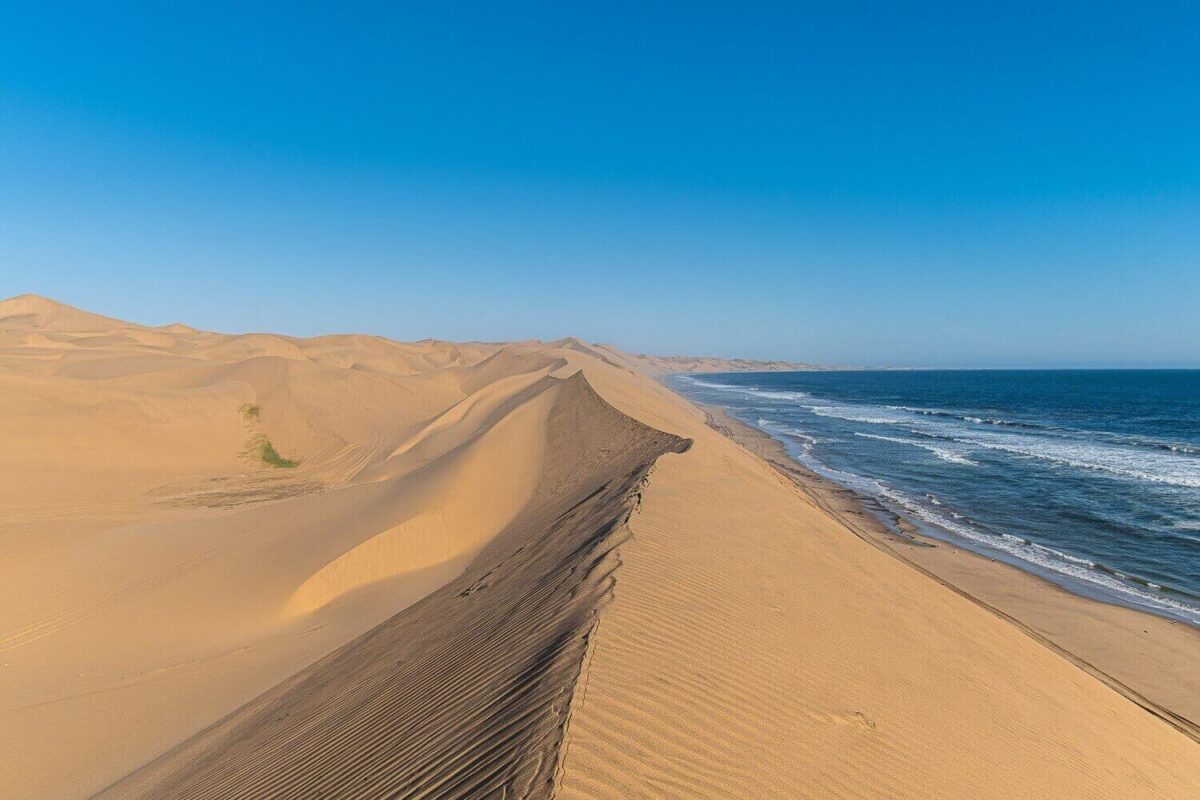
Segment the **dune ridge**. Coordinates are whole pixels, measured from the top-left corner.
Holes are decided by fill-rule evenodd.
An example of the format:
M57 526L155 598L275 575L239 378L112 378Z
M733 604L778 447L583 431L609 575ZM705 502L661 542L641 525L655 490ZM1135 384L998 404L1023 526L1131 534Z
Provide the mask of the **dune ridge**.
M0 798L86 797L445 584L461 572L531 499L543 466L546 418L560 378L571 373L563 352L543 345L458 345L434 341L406 344L353 335L298 339L267 334L214 334L179 325L152 328L95 315L41 298L25 296L0 303L0 542ZM261 435L282 457L266 464L248 444Z
M566 718L590 634L612 590L617 548L626 535L626 524L648 471L662 453L686 450L687 442L636 423L606 406L578 373L557 388L547 421L548 453L534 502L459 578L307 669L152 764L100 794L100 798L258 798L308 796L485 797L548 797L552 794Z
M768 360L706 356L687 356L683 355L663 356L644 354L621 354L620 360L636 365L638 369L653 375L662 375L684 373L768 372L779 371L805 371L830 369L831 367L808 363L779 360ZM597 345L597 351L617 350L609 345Z

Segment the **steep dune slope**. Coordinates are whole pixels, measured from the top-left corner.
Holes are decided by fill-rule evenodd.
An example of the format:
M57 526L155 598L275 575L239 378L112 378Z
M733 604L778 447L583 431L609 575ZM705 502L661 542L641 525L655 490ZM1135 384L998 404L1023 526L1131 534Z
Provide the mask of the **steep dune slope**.
M107 797L254 798L310 796L483 797L549 797L553 789L560 745L589 636L612 589L616 547L625 538L625 525L645 475L661 453L685 449L685 441L644 427L606 406L579 375L542 391L531 403L550 403L545 423L547 451L535 498L515 522L460 576L432 595L289 680L103 794Z
M592 498L586 532L561 521L558 550L515 549L537 563L508 559L526 598L548 571L566 574L550 618L527 621L499 611L487 634L462 628L496 592L482 594L455 622L427 603L423 625L469 638L505 636L529 648L528 625L561 632L560 656L548 662L537 696L564 714L583 638L608 584L593 581L580 559L604 560L620 526L605 526L627 511L634 473L651 462L650 450L679 444L620 417L577 381L553 379L573 373L560 349L527 342L513 348L431 342L402 345L373 337L341 336L307 340L258 334L238 336L200 332L185 326L151 328L93 315L37 297L0 303L4 327L0 354L0 430L7 446L0 452L0 660L0 797L83 797L140 765L462 574L498 536L538 538L569 505L607 481L616 482ZM542 764L520 780L551 768L562 722L533 727L515 750ZM449 639L440 657L430 652L425 669L463 659ZM259 459L257 442L268 442L290 468L275 468ZM594 542L579 550L576 538L603 528ZM510 681L529 680L527 662Z
M0 302L0 436L0 726L0 797L84 797L449 581L526 506L541 474L548 374L563 362L531 351L495 361L483 346L462 348L434 342L403 347L368 337L332 337L317 341L202 333L183 326L152 329L82 312L39 298ZM366 359L404 354L396 371L362 370L354 348ZM388 460L400 442L421 441L420 459ZM485 410L424 431L454 407ZM300 464L277 469L259 458L259 443L270 443L281 464ZM287 353L262 355L263 343L286 341Z

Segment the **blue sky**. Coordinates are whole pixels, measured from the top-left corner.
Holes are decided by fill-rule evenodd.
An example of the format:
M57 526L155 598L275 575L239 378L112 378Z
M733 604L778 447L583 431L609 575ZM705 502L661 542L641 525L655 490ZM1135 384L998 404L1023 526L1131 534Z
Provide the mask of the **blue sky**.
M5 7L0 35L0 296L33 291L96 311L154 324L178 320L221 331L268 330L299 334L360 330L399 338L506 339L576 335L638 351L797 358L831 363L939 366L1200 366L1200 7L1189 3L567 4L384 3L376 4L202 4L181 8L96 3L67 8Z

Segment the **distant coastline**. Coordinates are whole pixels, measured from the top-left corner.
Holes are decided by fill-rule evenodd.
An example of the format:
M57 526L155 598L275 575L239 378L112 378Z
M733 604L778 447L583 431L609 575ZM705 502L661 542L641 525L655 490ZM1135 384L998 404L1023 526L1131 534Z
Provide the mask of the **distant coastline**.
M709 356L658 356L646 354L628 354L626 355L649 374L660 375L694 373L763 372L824 371L853 368L838 366L830 366L782 360L765 360L738 358L724 358Z
M1200 742L1200 678L1191 667L1200 656L1200 629L1147 612L1078 594L1030 571L921 534L917 526L860 494L815 473L791 457L781 441L762 430L730 416L725 409L688 400L705 412L709 426L762 458L850 532L1005 619L1187 735Z
M784 437L791 454L810 469L872 497L895 512L910 515L931 534L1050 578L1074 591L1200 625L1193 535L1200 467L1194 423L1199 407L1189 400L1200 377L1194 373L1032 370L784 373L671 378L669 382L697 401L738 409L737 418ZM1035 515L1014 511L1038 495L1046 501ZM1159 510L1154 518L1144 519L1136 510L1149 505Z

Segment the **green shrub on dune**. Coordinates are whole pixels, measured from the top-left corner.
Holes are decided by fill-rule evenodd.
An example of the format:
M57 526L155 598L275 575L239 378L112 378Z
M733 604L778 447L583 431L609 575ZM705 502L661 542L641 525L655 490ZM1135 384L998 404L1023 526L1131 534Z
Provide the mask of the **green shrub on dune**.
M276 468L293 468L299 465L299 461L283 457L276 449L267 436L259 430L260 407L255 404L242 405L240 411L251 434L243 455L255 459L260 460L266 465Z

